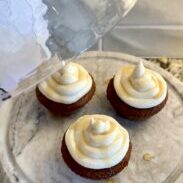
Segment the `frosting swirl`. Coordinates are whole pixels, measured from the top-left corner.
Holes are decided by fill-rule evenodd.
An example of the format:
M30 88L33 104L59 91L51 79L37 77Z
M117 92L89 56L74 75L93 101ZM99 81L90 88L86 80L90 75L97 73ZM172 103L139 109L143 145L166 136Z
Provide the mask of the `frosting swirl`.
M125 156L128 150L129 146L129 136L127 131L114 119L108 116L102 115L85 115L77 120L77 121L70 126L66 133L65 138L66 145L72 157L76 162L85 167L93 169L98 169L109 168L119 163Z
M118 71L114 77L114 87L117 94L120 99L129 105L136 108L150 108L159 105L166 98L167 92L167 85L165 81L161 75L151 70L144 68L143 62L141 60L135 67L133 66L126 66Z
M81 98L87 93L88 93L92 86L92 79L88 72L80 65L79 64L70 62L71 63L65 64L67 65L64 64L62 68L57 72L47 79L38 85L39 90L48 98L56 102L67 104L71 104L77 101Z

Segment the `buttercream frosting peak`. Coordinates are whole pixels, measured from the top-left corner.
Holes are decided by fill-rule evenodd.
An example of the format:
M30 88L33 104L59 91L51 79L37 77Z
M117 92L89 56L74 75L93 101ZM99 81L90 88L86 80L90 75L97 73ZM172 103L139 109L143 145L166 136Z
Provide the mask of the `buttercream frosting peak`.
M76 162L85 167L94 169L98 169L109 168L117 164L122 161L128 151L129 145L129 136L127 131L114 119L108 116L102 115L85 115L77 120L77 121L70 126L66 133L65 138L66 145L72 157Z
M66 64L66 62L65 61L61 61L61 65L63 68Z
M143 64L143 61L140 61L135 67L133 71L132 76L134 78L138 78L143 76L145 72L145 68Z
M71 84L77 81L79 76L78 69L76 65L71 62L62 67L62 69L60 71L60 83L63 84Z
M110 125L109 121L107 121L101 120L97 121L93 118L92 117L89 125L89 131L90 129L93 133L97 134L101 134L106 132L110 129Z
M40 91L48 98L56 102L67 104L71 104L78 101L81 98L91 89L92 85L92 79L90 75L85 68L80 65L76 63L71 62L67 63L62 62L62 68L47 79L38 85Z
M145 68L142 62L140 62L135 66L131 65L125 66L116 73L114 77L114 87L117 94L120 99L124 102L133 107L142 109L149 108L159 105L166 98L167 92L167 85L165 81L162 76L154 71Z

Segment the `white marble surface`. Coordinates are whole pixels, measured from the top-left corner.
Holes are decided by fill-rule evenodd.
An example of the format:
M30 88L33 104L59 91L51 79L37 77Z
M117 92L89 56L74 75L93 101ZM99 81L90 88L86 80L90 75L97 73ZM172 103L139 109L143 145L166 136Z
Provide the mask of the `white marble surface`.
M68 125L78 117L87 113L100 113L109 114L119 120L129 131L132 139L133 147L132 157L128 168L113 179L118 183L124 181L128 183L135 182L162 183L173 170L173 174L163 183L175 182L175 178L182 169L179 167L178 171L174 171L181 157L183 150L183 144L181 140L183 137L183 124L181 123L183 114L181 97L183 97L183 88L182 84L169 74L163 70L150 63L146 63L149 67L154 69L162 74L166 78L169 85L169 99L167 104L163 110L157 115L141 124L135 124L122 119L117 116L110 105L105 98L106 82L114 73L117 68L129 61L131 64L139 60L134 57L130 57L125 55L115 53L95 52L85 54L80 62L92 73L97 83L97 91L93 100L82 109L69 118L56 118L49 114L37 101L35 97L34 91L21 96L14 101L12 107L10 120L2 120L10 123L10 130L8 133L10 138L6 138L10 144L5 143L3 147L7 150L9 156L6 160L6 170L12 181L18 178L21 183L25 176L21 170L31 179L37 183L55 183L59 182L63 183L72 182L92 182L81 178L72 173L63 162L60 153L60 145L63 134ZM149 162L144 161L142 157L144 153L149 153L155 157ZM7 158L7 154L4 154L4 158ZM3 117L6 118L5 111ZM12 160L16 160L15 165ZM10 116L9 112L6 113ZM181 176L179 182L181 181ZM24 182L29 183L29 181Z

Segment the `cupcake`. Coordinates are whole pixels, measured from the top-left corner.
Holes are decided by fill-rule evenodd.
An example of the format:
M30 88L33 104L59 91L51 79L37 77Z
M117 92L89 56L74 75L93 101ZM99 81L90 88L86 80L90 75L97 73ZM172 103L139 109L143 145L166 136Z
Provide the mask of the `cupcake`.
M63 66L60 70L44 81L39 84L36 88L36 93L37 97L41 104L45 106L48 110L57 115L67 116L83 106L88 102L89 102L93 95L94 95L95 89L95 84L94 80L84 67L76 63L71 62L67 64L63 64Z
M77 174L83 177L95 180L106 179L111 177L115 175L121 171L127 166L129 161L132 148L128 133L116 120L111 117L104 115L85 115L77 120L77 121L70 126L64 135L61 148L62 156L65 162L70 169Z
M119 115L125 118L133 120L144 120L154 115L160 111L165 105L168 98L167 86L166 82L161 75L154 71L145 68L142 61L135 66L131 65L125 66L118 71L115 75L110 81L107 88L107 97L111 104Z

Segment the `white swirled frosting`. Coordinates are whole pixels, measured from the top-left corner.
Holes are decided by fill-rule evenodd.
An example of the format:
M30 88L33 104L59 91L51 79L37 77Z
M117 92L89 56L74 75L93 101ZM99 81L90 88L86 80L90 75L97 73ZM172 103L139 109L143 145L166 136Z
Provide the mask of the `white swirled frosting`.
M108 116L104 115L85 115L77 120L77 121L70 126L65 135L65 142L69 152L74 160L79 164L87 168L98 169L109 168L117 164L122 161L128 151L129 147L129 135L127 131L114 119Z
M38 85L39 90L48 98L53 101L66 104L71 104L78 101L81 98L87 93L88 93L92 86L92 79L87 70L80 65L76 63L70 62L62 67L60 71L57 72L50 77L49 78Z
M114 87L117 94L120 99L129 105L136 108L150 108L159 105L166 98L167 92L167 85L165 81L162 76L154 71L144 68L142 61L135 66L126 66L121 69L115 74L114 79Z

